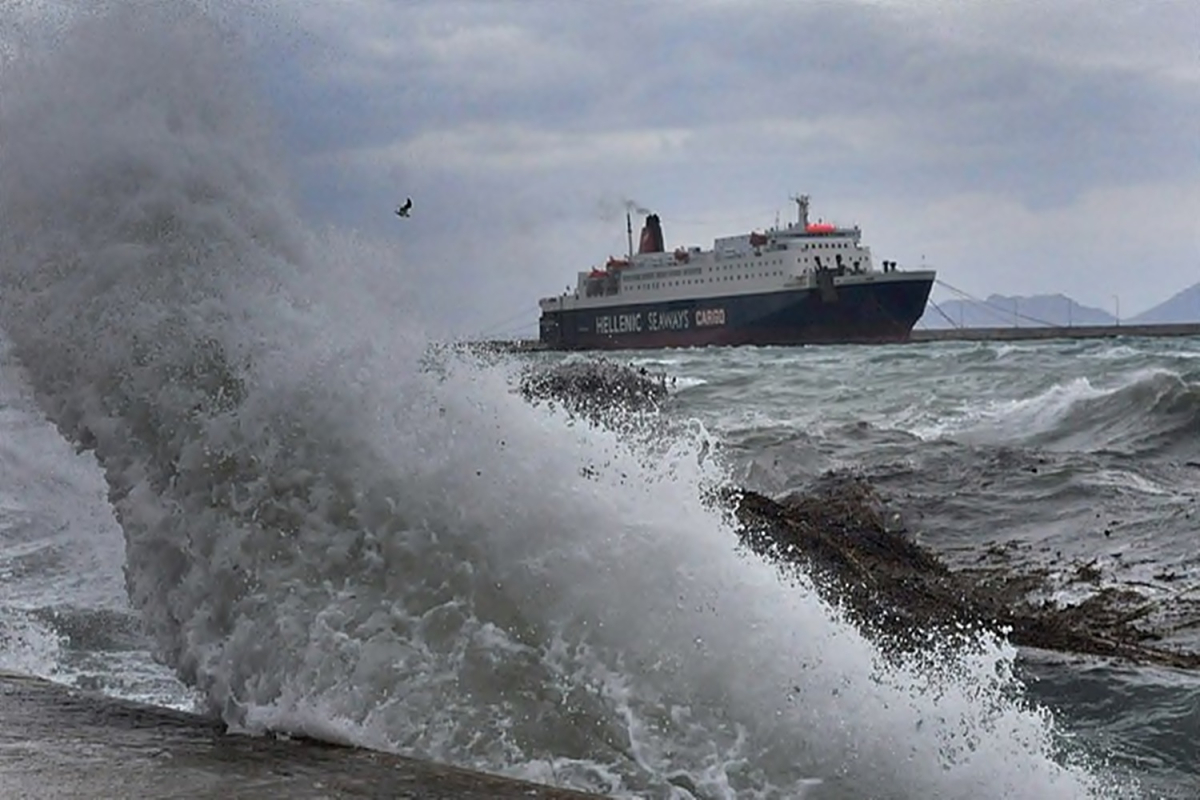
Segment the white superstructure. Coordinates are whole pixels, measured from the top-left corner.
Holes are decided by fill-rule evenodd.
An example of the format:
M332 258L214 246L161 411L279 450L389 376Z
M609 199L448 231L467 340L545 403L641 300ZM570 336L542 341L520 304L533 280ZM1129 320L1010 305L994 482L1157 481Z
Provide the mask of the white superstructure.
M578 273L575 290L540 300L542 311L580 309L646 303L660 303L683 299L701 299L900 279L912 280L914 272L897 273L895 262L884 261L880 270L874 267L869 247L862 245L859 227L841 228L825 222L809 222L809 196L800 195L793 198L798 207L798 222L747 234L716 238L711 251L695 247L664 251L657 215L647 217L638 252L621 259L610 258L605 265Z

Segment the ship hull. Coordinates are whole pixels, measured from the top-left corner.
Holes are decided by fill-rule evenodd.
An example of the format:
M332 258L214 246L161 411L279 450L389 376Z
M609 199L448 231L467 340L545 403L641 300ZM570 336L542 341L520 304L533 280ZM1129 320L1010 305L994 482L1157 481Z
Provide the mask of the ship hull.
M607 350L710 346L777 345L904 342L923 313L934 280L931 273L917 277L864 282L825 288L799 288L760 293L583 308L543 309L540 327L541 344L555 350Z

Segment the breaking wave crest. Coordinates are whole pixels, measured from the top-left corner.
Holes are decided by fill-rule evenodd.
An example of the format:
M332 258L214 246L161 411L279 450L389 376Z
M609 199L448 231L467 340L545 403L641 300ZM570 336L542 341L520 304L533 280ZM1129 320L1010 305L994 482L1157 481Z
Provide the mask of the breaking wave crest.
M1020 442L1032 446L1079 451L1106 450L1145 455L1195 456L1199 450L1192 434L1200 423L1200 374L1156 369L1136 372L1113 388L1098 388L1082 377L1057 385L1029 399L1011 401L991 407L956 437L974 441Z
M1069 760L1050 715L1023 702L1008 646L969 637L924 664L891 664L810 591L804 576L787 578L736 549L725 519L701 500L703 487L724 479L687 435L660 445L651 458L614 432L522 401L507 368L451 357L435 372L423 365L424 338L395 326L393 312L365 287L378 278L365 261L380 253L309 233L297 218L232 36L188 6L142 5L87 16L68 31L54 53L8 67L0 91L0 128L7 132L0 179L0 314L44 410L68 439L97 453L126 539L128 590L162 657L232 725L297 731L622 795L673 797L1083 797L1104 795L1104 781Z

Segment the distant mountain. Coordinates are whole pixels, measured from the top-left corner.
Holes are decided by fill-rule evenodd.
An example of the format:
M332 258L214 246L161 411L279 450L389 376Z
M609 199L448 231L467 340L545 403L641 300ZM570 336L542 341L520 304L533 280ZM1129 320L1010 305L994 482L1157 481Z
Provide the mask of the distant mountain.
M1200 322L1200 282L1178 293L1169 299L1130 319L1129 322L1143 324Z
M980 327L1034 327L1080 325L1110 325L1117 321L1113 315L1101 309L1082 305L1063 294L1022 297L1005 296L993 294L982 301L952 300L936 303L931 301L917 327L923 328ZM1200 303L1200 293L1194 302Z

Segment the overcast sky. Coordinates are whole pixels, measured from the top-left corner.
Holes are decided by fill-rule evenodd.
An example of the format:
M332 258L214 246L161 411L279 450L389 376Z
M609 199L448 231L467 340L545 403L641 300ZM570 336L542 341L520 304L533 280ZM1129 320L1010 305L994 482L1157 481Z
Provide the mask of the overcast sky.
M933 266L946 283L977 295L1065 292L1082 302L1131 316L1200 280L1200 4L1193 0L839 0L690 0L686 2L538 1L271 0L269 11L249 13L245 23L265 101L277 117L309 217L383 239L394 248L398 278L426 286L427 310L460 334L535 330L536 298L562 291L578 271L625 250L624 209L628 200L661 214L667 245L711 245L713 238L794 219L793 192L813 195L813 215L860 227L877 260ZM415 202L412 218L400 221L391 211L407 195Z

